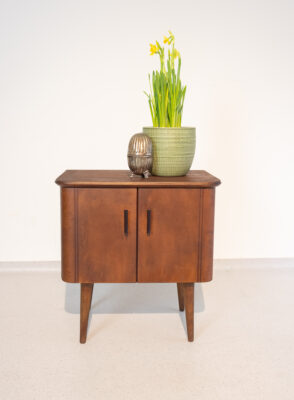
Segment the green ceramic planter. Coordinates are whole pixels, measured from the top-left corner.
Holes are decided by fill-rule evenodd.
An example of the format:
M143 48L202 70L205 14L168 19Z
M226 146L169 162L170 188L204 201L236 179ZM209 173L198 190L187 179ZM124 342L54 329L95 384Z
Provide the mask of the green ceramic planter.
M191 167L195 153L196 137L196 129L189 127L172 128L164 127L144 127L142 131L151 138L153 146L153 161L152 174L159 176L185 176Z

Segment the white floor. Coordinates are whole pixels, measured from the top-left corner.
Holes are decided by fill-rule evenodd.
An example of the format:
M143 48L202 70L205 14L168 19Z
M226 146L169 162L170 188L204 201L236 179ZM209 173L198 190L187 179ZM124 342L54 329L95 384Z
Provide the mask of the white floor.
M213 282L196 286L195 343L187 343L184 314L178 312L176 284L155 284L95 285L92 310L87 343L83 345L79 344L79 286L62 283L58 272L43 265L45 273L34 267L21 272L22 264L0 265L0 398L7 400L112 399L124 400L167 399L188 400L193 399L208 400L264 400L294 400L294 260L230 260L215 263L215 273Z

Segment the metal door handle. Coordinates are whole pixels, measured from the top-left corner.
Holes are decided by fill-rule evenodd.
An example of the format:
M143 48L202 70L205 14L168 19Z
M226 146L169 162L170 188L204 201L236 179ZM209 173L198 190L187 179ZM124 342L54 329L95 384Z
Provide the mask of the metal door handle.
M147 235L150 236L151 230L151 210L147 210Z
M125 236L128 236L128 210L124 210L124 232Z

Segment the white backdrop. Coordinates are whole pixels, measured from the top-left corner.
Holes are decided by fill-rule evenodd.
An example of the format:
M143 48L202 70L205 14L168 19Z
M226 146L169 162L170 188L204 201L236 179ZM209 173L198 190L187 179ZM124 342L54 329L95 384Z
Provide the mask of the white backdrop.
M52 260L60 258L59 206L59 190L53 181L64 169L127 169L126 153L129 137L151 123L146 99L142 91L148 87L147 74L159 64L156 56L149 57L149 43L159 39L171 29L176 37L176 44L182 55L182 79L188 86L182 125L197 127L197 150L192 169L206 169L224 182L217 190L216 215L215 258L294 257L294 196L293 192L294 106L293 2L282 0L222 0L164 0L134 1L62 0L7 0L0 3L0 97L1 115L0 119L1 151L0 163L1 183L0 210L0 260Z

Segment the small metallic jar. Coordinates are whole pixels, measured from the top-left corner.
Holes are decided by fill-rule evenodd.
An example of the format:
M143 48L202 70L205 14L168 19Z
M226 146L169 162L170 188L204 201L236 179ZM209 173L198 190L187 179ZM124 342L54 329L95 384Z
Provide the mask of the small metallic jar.
M131 177L135 175L143 175L146 179L151 175L152 165L152 142L148 135L141 133L139 133L132 136L129 143L128 150L128 164L129 168L132 172Z

